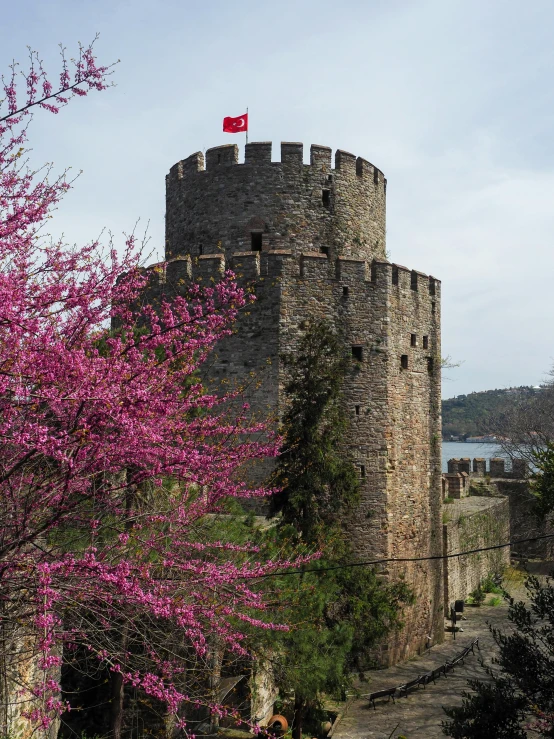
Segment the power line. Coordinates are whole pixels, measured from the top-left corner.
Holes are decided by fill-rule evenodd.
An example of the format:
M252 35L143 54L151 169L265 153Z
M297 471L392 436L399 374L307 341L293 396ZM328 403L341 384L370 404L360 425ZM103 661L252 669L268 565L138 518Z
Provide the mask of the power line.
M398 563L417 562L450 559L487 551L495 550L523 543L537 541L554 538L554 533L534 537L530 537L522 539L512 540L505 543L455 553L420 557L390 558L366 561L359 561L318 568L306 568L297 570L279 571L257 576L253 576L244 579L262 579L281 576L294 575L299 575L311 572L319 573L344 569L390 563Z

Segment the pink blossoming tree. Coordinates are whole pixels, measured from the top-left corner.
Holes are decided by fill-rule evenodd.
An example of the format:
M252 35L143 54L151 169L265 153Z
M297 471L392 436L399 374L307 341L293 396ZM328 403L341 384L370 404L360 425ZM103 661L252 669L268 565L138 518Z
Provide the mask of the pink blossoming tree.
M114 733L121 732L122 685L128 682L164 705L183 722L183 707L191 697L182 690L183 651L200 661L208 658L212 643L241 655L248 651L244 633L253 626L273 628L256 578L283 566L284 562L258 562L255 548L222 541L202 541L195 532L196 523L230 499L266 494L238 481L237 470L250 461L276 453L262 426L251 424L238 396L207 394L196 373L217 341L229 333L247 298L229 272L221 282L204 288L192 285L188 297L178 296L154 310L137 299L148 281L134 237L128 238L121 254L96 242L74 248L48 239L40 229L69 186L66 174L54 177L51 170L32 170L25 153L30 112L42 108L56 114L72 97L106 89L112 68L98 65L91 44L69 63L63 55L59 82L50 82L35 52L24 74L15 66L3 81L4 99L0 114L0 627L6 637L17 623L27 625L27 639L13 642L12 659L34 657L33 680L0 701L20 700L23 716L44 730L68 707L60 699L59 676L63 655L80 648L112 672ZM179 635L181 651L168 649L163 637L169 632Z

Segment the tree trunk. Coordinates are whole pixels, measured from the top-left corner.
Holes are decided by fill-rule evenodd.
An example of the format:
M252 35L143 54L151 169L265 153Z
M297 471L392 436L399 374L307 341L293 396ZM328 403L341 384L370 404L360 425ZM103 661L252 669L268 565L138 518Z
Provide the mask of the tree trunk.
M221 675L224 652L224 648L220 639L216 636L212 650L210 678L210 689L212 702L216 704L221 683ZM217 711L211 712L210 721L210 733L216 733L219 725L219 715Z
M122 673L112 672L111 689L111 736L115 739L121 739L123 719L124 686Z
M111 688L111 737L114 739L121 739L122 734L124 711L124 683L122 674L119 672L112 673ZM128 469L126 472L126 479L127 485L125 493L125 502L127 517L131 513L133 505L136 499L137 487L132 481L132 471ZM121 642L122 663L121 667L123 671L126 659L126 653L128 648L129 634L128 625L126 621L122 625ZM132 528L132 523L127 519L124 526L127 531Z
M302 735L302 724L305 711L305 701L299 697L295 697L294 711L294 715L292 731L292 739L301 739Z

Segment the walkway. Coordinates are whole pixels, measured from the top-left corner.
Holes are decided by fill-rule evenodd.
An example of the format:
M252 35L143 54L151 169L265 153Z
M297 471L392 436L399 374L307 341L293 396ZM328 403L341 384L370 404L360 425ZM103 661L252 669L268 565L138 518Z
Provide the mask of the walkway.
M443 736L440 722L447 718L441 707L461 704L461 691L468 690L467 678L486 678L478 651L467 657L464 665L458 666L436 682L413 691L406 697L396 698L396 703L382 699L377 700L375 711L366 698L354 699L349 702L333 734L333 739L386 739L403 735L410 739L438 739ZM367 682L357 684L357 688L364 694L402 684L439 666L456 655L475 638L479 637L481 655L486 663L490 663L495 645L485 622L497 625L506 620L507 606L503 603L498 606L466 607L467 621L459 622L465 632L456 634L455 641L451 633L445 633L444 644L435 646L424 655L392 668L366 673L370 678Z

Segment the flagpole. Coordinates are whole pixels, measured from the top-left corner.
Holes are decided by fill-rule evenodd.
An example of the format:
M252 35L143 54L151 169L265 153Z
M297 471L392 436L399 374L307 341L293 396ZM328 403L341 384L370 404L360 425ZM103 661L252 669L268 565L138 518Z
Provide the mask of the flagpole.
M247 120L246 137L246 144L248 144L248 106L246 110L247 112Z

